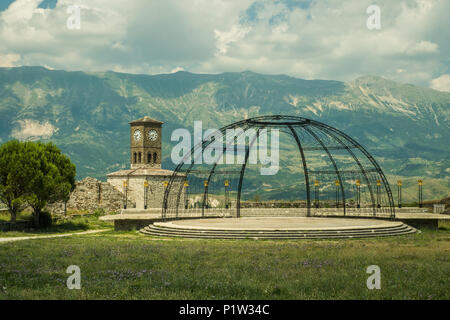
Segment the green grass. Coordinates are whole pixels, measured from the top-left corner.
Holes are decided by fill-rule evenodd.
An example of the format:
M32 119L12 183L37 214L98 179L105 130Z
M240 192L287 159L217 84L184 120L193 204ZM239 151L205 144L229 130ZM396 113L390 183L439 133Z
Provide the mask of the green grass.
M53 223L51 227L39 229L30 229L22 231L14 231L0 232L0 238L5 237L19 237L28 236L47 235L67 233L80 232L90 230L100 229L113 228L113 223L99 220L97 217L92 216L88 217L75 217L70 219L60 220Z
M32 218L32 214L33 213L24 211L19 213L18 213L16 217L16 220L19 221L31 220ZM11 218L11 216L9 212L3 211L4 212L0 212L0 222L9 222Z
M54 239L31 240L0 244L0 299L450 299L450 229L448 225L442 225L439 231L425 231L420 234L396 237L359 240L300 240L296 241L230 240L195 240L163 239L142 235L135 232L111 232ZM70 290L66 288L66 268L70 265L78 265L81 269L81 290ZM366 268L370 265L378 265L381 269L381 290L368 290L366 286Z

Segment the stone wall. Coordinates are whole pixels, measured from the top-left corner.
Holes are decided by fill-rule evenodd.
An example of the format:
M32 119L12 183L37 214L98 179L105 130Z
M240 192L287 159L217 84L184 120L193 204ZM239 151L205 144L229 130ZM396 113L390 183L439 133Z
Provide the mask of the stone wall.
M76 182L76 186L74 190L70 195L70 197L67 203L67 211L83 211L92 212L98 209L103 209L106 213L120 210L123 206L124 197L123 193L107 182L102 182L94 178L88 177L80 181ZM64 214L64 202L58 202L47 207L48 210L54 214Z
M433 213L440 214L444 213L445 211L445 204L433 204Z
M163 219L116 219L118 220L114 220L114 230L117 231L126 231L139 230L151 224L156 221L160 221Z
M241 201L241 208L307 208L307 200L288 201L276 200L272 201L268 201L261 201L257 202L251 201ZM335 208L336 204L335 200L320 200L320 207L331 208ZM354 207L356 202L352 199L346 199L346 207ZM341 209L343 205L342 202L342 198L339 202L339 206ZM314 199L311 199L311 207L314 207Z
M148 181L147 206L148 209L154 208L159 209L162 207L165 189L164 183L170 180L171 176L153 175L132 175L126 178L127 184L127 191L128 203L127 208L131 208L144 209L144 181ZM108 177L108 182L116 188L122 190L123 190L124 177ZM173 188L178 188L177 191L184 181L184 177L177 177L174 182Z

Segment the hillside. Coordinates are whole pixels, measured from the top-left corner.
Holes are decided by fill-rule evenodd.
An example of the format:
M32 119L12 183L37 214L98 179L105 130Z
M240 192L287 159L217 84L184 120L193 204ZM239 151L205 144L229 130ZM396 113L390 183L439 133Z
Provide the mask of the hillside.
M165 168L173 167L170 162L170 133L176 128L184 127L191 128L194 120L203 120L203 128L217 128L246 117L270 114L291 114L319 120L340 129L356 139L375 156L392 181L401 178L411 181L411 190L405 189L406 199L415 197L415 180L420 177L425 180L424 199L441 198L448 195L450 190L449 125L450 94L370 76L359 78L350 82L322 80L304 80L281 75L263 75L247 71L239 73L227 73L212 75L183 72L164 75L136 75L110 72L98 73L55 71L39 67L22 67L18 68L0 68L0 143L13 138L35 140L53 140L77 165L78 180L89 175L104 180L106 173L125 167L128 163L129 141L129 121L147 115L165 122L163 134L164 153L163 164ZM273 192L281 198L285 192Z

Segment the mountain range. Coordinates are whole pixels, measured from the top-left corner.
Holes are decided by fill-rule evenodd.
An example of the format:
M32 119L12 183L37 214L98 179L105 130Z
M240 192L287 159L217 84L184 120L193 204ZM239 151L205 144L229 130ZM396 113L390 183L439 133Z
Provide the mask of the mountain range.
M127 167L129 160L129 121L146 116L163 121L163 167L171 169L170 150L174 143L170 141L171 132L178 127L192 129L194 120L203 120L203 128L219 128L227 124L249 117L272 114L296 115L320 121L335 127L353 137L374 155L393 185L397 179L404 179L405 200L415 200L417 178L424 179L424 199L447 197L450 189L449 126L450 93L404 84L378 77L366 76L347 82L328 80L305 80L283 75L264 75L248 71L217 74L197 74L186 72L156 75L140 75L110 72L72 72L35 67L0 68L0 144L11 139L52 141L68 154L77 167L77 179L90 176L104 180L106 173ZM284 192L274 192L272 197L283 198Z

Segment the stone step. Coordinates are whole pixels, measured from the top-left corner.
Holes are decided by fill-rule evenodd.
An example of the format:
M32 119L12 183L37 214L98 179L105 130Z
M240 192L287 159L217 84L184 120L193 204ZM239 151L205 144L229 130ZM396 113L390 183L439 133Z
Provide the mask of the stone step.
M416 232L415 230L409 230L411 231L396 232L381 234L365 234L343 235L317 235L313 236L304 234L305 235L295 235L287 236L283 237L279 235L268 236L260 235L246 235L248 236L227 235L223 234L219 235L190 235L181 233L177 234L169 234L157 232L149 232L145 231L141 233L154 236L171 237L185 238L212 239L268 239L277 240L300 239L333 239L356 238L369 238L387 236L397 236L401 235L412 234Z
M272 234L270 233L281 234L301 233L314 234L322 234L325 232L352 233L365 232L372 232L393 231L400 230L410 227L405 224L400 224L402 225L391 227L358 228L335 230L329 230L325 229L321 230L261 230L239 230L217 229L202 229L180 228L175 228L166 226L151 225L145 228L170 231L177 232L181 230L184 232L209 233L218 233L225 232L228 234L238 234L259 233Z
M280 234L273 233L269 234L265 233L244 233L240 234L220 233L207 233L179 232L170 232L162 230L145 230L144 232L155 234L174 235L194 236L209 237L219 237L223 236L232 237L279 237L283 238L298 237L312 237L319 238L324 237L339 236L343 236L350 237L348 236L376 235L380 236L384 235L388 235L396 233L403 233L413 231L409 229L404 230L391 231L381 232L374 233L376 232L343 233L335 232L331 233L313 234L302 233Z
M374 234L367 233L351 234L334 234L312 235L303 234L291 235L273 235L255 234L241 235L213 234L204 235L200 234L174 233L147 231L142 233L161 236L173 237L172 236L176 237L199 238L228 238L232 239L234 238L238 239L251 238L270 238L283 239L306 238L316 239L331 238L348 238L375 237L397 235L412 233L415 231L410 230L408 231L397 232Z
M275 231L261 230L256 232L253 230L215 230L211 229L205 230L163 227L152 225L146 227L140 230L141 233L156 236L170 237L193 238L224 239L296 239L341 238L362 238L386 236L392 236L416 233L417 230L405 224L399 226L387 228L368 228L364 230L315 230L312 232L309 230Z

